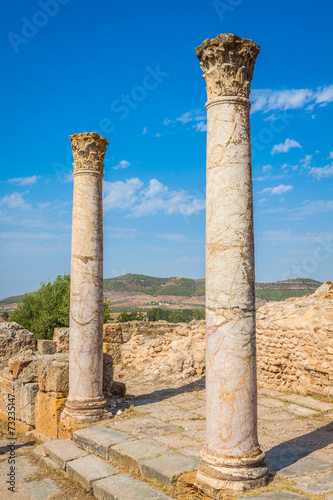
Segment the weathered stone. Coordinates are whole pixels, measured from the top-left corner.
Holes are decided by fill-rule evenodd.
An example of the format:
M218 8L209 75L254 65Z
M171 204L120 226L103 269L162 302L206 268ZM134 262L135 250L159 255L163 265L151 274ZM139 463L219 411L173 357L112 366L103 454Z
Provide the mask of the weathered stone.
M112 358L114 362L114 364L120 364L122 360L121 349L121 344L119 343L105 343L104 341L103 346L103 352L110 355Z
M197 468L199 464L199 459L187 456L180 453L170 453L141 462L140 466L140 470L143 475L149 479L156 480L167 486L172 486L176 481L179 475Z
M57 351L57 343L51 340L38 339L37 342L37 349L38 353L42 355L51 354L55 354Z
M92 485L94 481L102 479L108 477L112 475L117 474L117 470L106 462L99 458L92 455L88 455L83 457L73 460L67 463L66 469L69 475L75 479L84 489L88 491L92 490Z
M330 471L323 474L319 475L315 477L311 476L302 476L304 477L294 479L297 489L301 490L301 491L315 495L331 492L333 491L333 471Z
M165 446L160 445L153 441L147 440L138 440L136 441L129 441L112 446L109 450L109 460L117 463L131 471L138 469L140 462L147 459L156 457L171 451L171 449Z
M77 446L69 438L64 440L50 440L46 442L43 446L46 453L61 469L66 470L66 466L67 462L77 459L81 457L87 456L86 452Z
M68 392L68 354L54 354L52 355L46 355L40 358L38 366L38 380L40 391L45 392L53 392L67 394Z
M21 373L23 369L29 366L29 364L34 360L30 359L26 359L28 360L15 360L12 366L12 372L14 379L18 378L19 374Z
M116 444L132 439L130 436L121 433L107 428L103 426L92 426L74 432L73 437L74 442L79 446L91 453L96 454L107 460L109 455L109 447Z
M142 416L144 417L135 417L116 424L117 428L124 432L128 432L135 436L139 438L152 438L167 434L180 432L182 430L180 428L155 419L150 417Z
M247 496L246 499L249 500L307 500L302 496L298 494L289 492L287 491L276 491L278 492L269 493L265 493L260 495L252 496Z
M319 412L317 410L317 412L313 410L294 404L292 404L287 406L287 410L292 413L299 416L310 416L315 414Z
M17 379L14 384L15 391L16 411L16 418L22 421L31 426L35 426L35 406L36 398L39 388L38 383L32 383L24 384Z
M108 141L96 133L83 133L70 136L74 159L74 186L71 267L70 333L69 370L69 393L63 418L76 419L78 423L85 422L92 422L100 419L103 415L106 401L103 395L103 207L102 192L103 162Z
M16 357L20 354L26 354L28 355L35 351L35 343L34 334L18 324L14 322L5 322L0 324L0 365L15 356Z
M66 403L67 397L63 397L63 393L45 392L38 391L35 406L35 426L37 431L46 436L53 439L57 439L59 436L59 423L61 415Z
M112 323L108 323L103 325L103 342L106 343L112 343L110 344L118 343L122 344L123 342L122 328L120 324Z
M172 500L161 492L124 474L119 474L121 475L112 476L93 483L93 492L95 497L99 500Z
M65 327L61 327L59 328L55 328L54 330L53 341L55 341L57 346L57 352L60 353L68 353L69 351L69 328Z
M264 464L264 456L259 447L257 431L257 394L254 255L253 200L250 129L250 105L249 96L255 61L260 49L252 40L246 40L232 34L222 34L211 40L207 39L196 50L207 85L207 134L206 243L206 359L206 399L207 403L206 442L197 476L199 486L205 493L216 496L220 490L234 490L238 493L251 488L264 485L267 481L267 469Z
M309 455L286 467L278 470L278 475L285 477L292 477L300 475L307 474L324 471L331 467L332 467L332 462L330 462L323 460L318 457Z
M38 371L39 357L35 356L32 360L27 366L23 367L21 371L18 376L18 380L21 382L26 383L38 382Z

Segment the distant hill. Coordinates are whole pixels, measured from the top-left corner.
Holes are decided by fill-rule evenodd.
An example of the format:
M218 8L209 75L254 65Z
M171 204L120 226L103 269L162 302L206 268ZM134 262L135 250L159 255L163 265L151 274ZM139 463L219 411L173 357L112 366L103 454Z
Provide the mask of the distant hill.
M160 278L137 274L128 274L114 278L104 279L104 292L135 292L152 296L200 297L204 297L205 293L205 279L191 279L179 277L164 278ZM308 295L314 292L322 283L314 280L301 278L271 283L256 283L256 297L265 300L284 300L287 298ZM7 298L0 300L0 310L9 310L14 309L21 299L22 295Z

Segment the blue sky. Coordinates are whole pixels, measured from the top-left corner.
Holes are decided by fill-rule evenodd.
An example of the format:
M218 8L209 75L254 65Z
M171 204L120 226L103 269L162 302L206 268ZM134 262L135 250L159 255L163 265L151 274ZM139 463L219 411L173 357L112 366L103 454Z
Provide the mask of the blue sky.
M204 107L206 100L205 86L195 49L204 39L231 32L261 44L252 82L252 111L251 118L255 212L256 258L256 280L265 282L295 277L307 277L323 281L333 278L332 184L333 172L332 114L333 106L333 79L331 23L333 7L331 2L318 3L302 0L271 2L260 0L173 0L154 2L148 0L119 2L107 0L15 0L1 15L2 96L0 206L0 298L37 289L40 282L70 271L72 180L72 159L69 134L96 130L109 140L105 163L104 190L104 224L105 246L104 274L106 278L132 272L160 276L204 277L206 116Z

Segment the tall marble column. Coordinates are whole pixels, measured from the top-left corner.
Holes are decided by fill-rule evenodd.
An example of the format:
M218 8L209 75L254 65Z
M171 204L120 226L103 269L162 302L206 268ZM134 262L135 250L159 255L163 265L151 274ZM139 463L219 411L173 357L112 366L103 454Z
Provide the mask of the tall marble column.
M72 422L77 423L99 420L104 412L105 402L102 391L103 371L103 216L102 193L103 162L108 141L96 133L83 133L70 136L74 159L74 180L71 269L70 314L69 359L69 396L61 418L70 417Z
M260 49L253 41L240 38L232 34L223 34L211 40L207 39L196 50L207 85L207 183L206 248L206 373L207 408L206 444L202 452L197 478L200 487L211 497L218 498L225 492L232 494L265 484L267 479L267 469L264 464L264 454L259 447L257 433L257 392L255 326L255 280L254 257L253 207L250 125L249 117L250 105L249 96L255 61Z

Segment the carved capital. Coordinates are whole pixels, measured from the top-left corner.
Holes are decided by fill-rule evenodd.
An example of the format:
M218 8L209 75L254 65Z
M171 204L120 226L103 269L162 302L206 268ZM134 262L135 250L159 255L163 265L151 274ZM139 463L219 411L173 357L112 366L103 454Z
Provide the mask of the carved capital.
M75 134L70 136L74 159L73 168L74 166L74 174L80 171L85 170L96 171L103 175L103 163L107 145L109 144L107 140L95 132L91 133L87 133Z
M221 34L213 39L206 39L196 50L196 54L201 62L200 65L204 73L203 77L207 84L206 88L207 92L208 100L218 97L225 96L238 96L248 98L250 93L250 86L253 75L254 67L256 58L260 50L260 46L256 44L251 40L241 38L233 34Z

